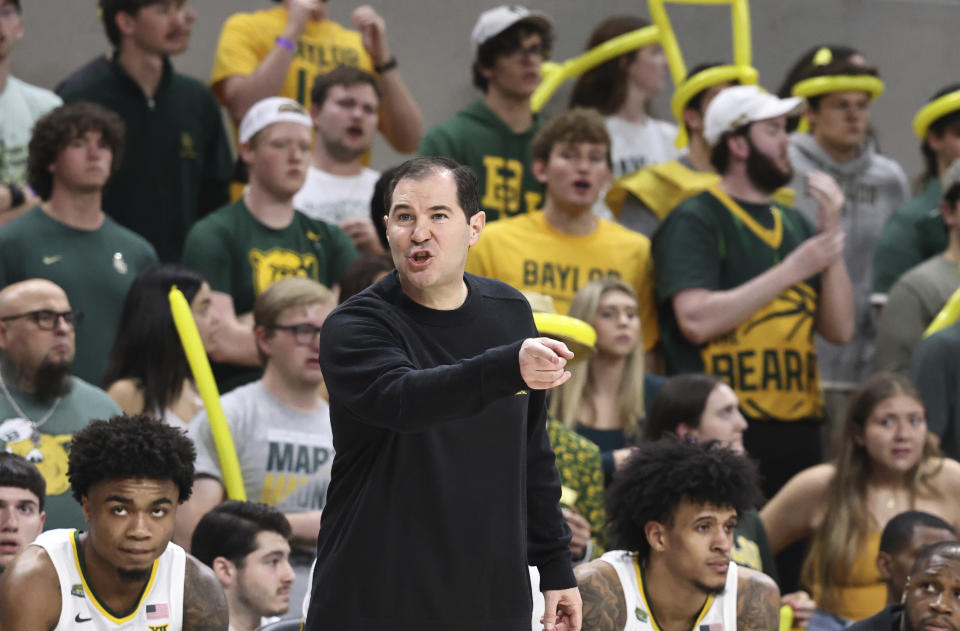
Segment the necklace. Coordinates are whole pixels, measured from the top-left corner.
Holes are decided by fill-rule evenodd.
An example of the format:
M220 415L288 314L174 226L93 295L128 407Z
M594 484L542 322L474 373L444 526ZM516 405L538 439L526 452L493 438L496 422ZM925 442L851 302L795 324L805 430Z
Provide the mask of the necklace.
M20 417L29 422L35 431L47 422L57 408L63 397L61 396L57 398L43 417L38 421L34 422L26 415L11 395L5 383L2 373L0 371L0 387L6 399L14 409L14 410Z

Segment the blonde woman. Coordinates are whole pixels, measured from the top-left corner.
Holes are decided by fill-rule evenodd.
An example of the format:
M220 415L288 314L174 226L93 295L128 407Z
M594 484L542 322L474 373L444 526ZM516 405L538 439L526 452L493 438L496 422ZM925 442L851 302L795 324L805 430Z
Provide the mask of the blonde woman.
M840 630L851 621L863 619L879 612L885 605L886 591L876 566L880 534L890 518L906 510L920 510L939 516L955 527L960 527L960 463L941 457L927 430L923 404L910 382L896 375L883 372L872 377L853 395L848 411L839 455L835 462L810 467L793 477L760 512L774 554L794 542L810 537L811 548L803 567L803 581L811 587L819 607L809 623L808 631Z
M577 291L567 314L591 324L597 332L596 355L589 360L571 367L572 378L553 393L550 411L563 424L596 443L602 452L605 477L609 479L613 471L623 463L630 454L631 446L640 438L640 422L644 415L644 353L636 292L629 284L617 278L607 278L590 282Z

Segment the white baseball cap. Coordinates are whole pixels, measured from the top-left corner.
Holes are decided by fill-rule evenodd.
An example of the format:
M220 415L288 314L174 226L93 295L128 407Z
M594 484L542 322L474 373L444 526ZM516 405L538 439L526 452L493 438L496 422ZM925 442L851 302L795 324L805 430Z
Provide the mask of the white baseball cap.
M546 15L538 12L533 12L521 5L502 5L483 12L478 19L472 32L471 39L475 48L479 48L482 44L522 20L533 22L549 33L554 29L552 23Z
M272 124L283 121L288 121L302 124L312 130L313 125L312 120L305 108L292 99L284 97L269 97L256 103L250 108L241 121L239 129L239 143L246 143L257 133Z
M781 99L754 85L730 86L722 91L708 104L704 119L704 137L710 146L715 145L724 133L733 131L749 123L801 112L804 102L802 98L796 97Z

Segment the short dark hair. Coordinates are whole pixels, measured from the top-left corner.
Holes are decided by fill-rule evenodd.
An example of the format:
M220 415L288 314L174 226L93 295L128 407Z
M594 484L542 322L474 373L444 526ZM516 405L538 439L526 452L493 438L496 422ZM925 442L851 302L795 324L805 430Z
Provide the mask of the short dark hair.
M804 69L798 76L798 82L811 78L841 75L854 76L872 76L877 77L878 73L876 68L853 63L847 58L835 60L823 65L811 65ZM807 97L807 103L812 110L818 110L820 101L830 93L826 93Z
M612 114L619 110L627 94L626 66L625 61L631 64L638 54L638 50L632 50L598 65L581 75L573 86L569 103L569 107L593 107L606 116ZM592 30L584 50L590 50L611 39L650 25L648 20L639 16L627 15L618 15L604 19Z
M915 529L919 526L946 530L955 534L954 528L947 522L939 517L922 511L910 510L901 513L892 518L883 529L879 545L879 551L891 554L902 548L912 536Z
M700 420L708 398L715 388L723 382L715 376L707 373L686 373L671 377L660 388L655 397L645 424L643 439L652 441L676 434L677 427L681 424L685 424L693 429L699 428Z
M830 51L832 59L836 61L845 60L860 54L858 50L845 45L835 44L818 44L805 51L788 70L777 92L778 98L787 98L792 96L793 86L804 78L804 74L808 71L819 51L825 48Z
M606 498L608 532L615 547L637 553L644 560L651 549L644 530L647 522L656 521L670 525L677 507L683 502L733 508L739 514L757 505L761 497L755 465L747 458L719 445L715 440L695 445L672 436L653 442L641 443L624 469L616 474Z
M949 542L942 542L936 543L926 546L918 553L910 572L911 576L918 570L922 563L926 562L930 558L937 555L960 561L960 542L951 541Z
M357 294L373 284L376 277L382 273L393 271L394 265L391 256L384 254L365 254L356 259L345 270L340 281L339 303L343 303L352 296Z
M727 142L727 140L732 137L739 136L748 137L750 128L753 123L749 123L732 131L723 133L711 149L710 154L710 162L716 172L722 176L728 171L731 156Z
M376 93L378 101L382 99L382 94L379 83L374 76L356 67L341 65L329 72L317 75L311 91L311 102L318 107L322 106L331 87L336 86L350 87L362 84L370 85Z
M124 124L122 119L114 112L94 103L79 101L74 103L58 107L42 117L35 123L28 147L28 158L27 171L28 183L41 199L49 199L53 188L53 176L49 169L69 143L90 131L99 132L112 153L110 175L118 170L122 159L124 140Z
M292 531L289 522L282 512L273 507L260 503L232 500L227 500L217 506L203 516L194 530L191 540L191 554L210 568L217 557L223 557L229 560L239 568L243 567L245 557L256 549L256 537L261 531L275 532L287 540L291 539Z
M119 49L121 42L121 35L116 23L116 15L120 12L127 13L135 17L141 8L154 4L159 4L167 0L100 0L99 4L101 16L107 38L115 49Z
M129 416L122 414L106 420L95 420L73 435L70 449L67 475L71 483L73 496L80 503L92 486L100 481L133 478L145 478L157 480L172 480L179 490L178 503L188 500L192 490L196 452L193 442L180 430L144 414Z
M932 133L939 138L943 137L948 131L960 137L960 109L944 114L930 123L927 133ZM924 182L938 178L938 167L936 154L927 142L926 138L922 138L920 148L924 161L925 170L920 179ZM960 83L952 83L941 88L930 98L930 102L953 92L960 91Z
M612 167L611 150L611 140L606 128L603 116L594 109L575 107L564 112L547 122L536 134L531 142L531 152L533 160L539 160L545 163L549 161L550 154L554 146L559 142L576 143L584 142L602 144L606 145L606 158L608 166Z
M20 0L0 0L0 7L4 4L9 4L13 6L16 10L18 14L22 13L21 5L20 4Z
M389 243L386 236L386 227L383 220L385 216L389 214L389 208L390 196L386 194L397 167L393 166L383 171L375 184L370 204L370 215L381 244L386 252L390 251Z
M43 476L34 464L25 458L16 454L5 452L0 452L0 487L12 487L24 489L31 492L37 497L39 510L44 511L46 488L46 482Z
M403 179L421 180L431 175L445 171L450 171L454 178L457 189L457 201L468 219L481 210L479 199L479 186L477 178L472 169L448 158L436 156L423 156L410 159L399 165L394 172L389 184L386 189L384 199L388 215L392 204L392 197L397 185Z
M523 39L534 34L540 35L546 58L553 46L553 33L551 29L545 29L537 20L521 19L497 35L486 40L478 47L475 59L472 65L472 78L474 86L486 93L488 86L488 81L480 69L489 69L493 67L498 57L510 54L518 50L522 45Z

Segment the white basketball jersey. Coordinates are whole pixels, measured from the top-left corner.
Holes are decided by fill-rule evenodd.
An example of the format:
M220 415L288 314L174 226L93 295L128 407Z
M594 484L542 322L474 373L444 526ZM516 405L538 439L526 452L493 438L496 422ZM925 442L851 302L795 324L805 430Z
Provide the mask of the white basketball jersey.
M60 585L61 601L61 615L54 631L182 631L184 581L186 556L182 548L171 542L161 556L155 560L147 583L136 607L130 612L113 612L99 600L87 580L79 550L78 532L74 529L57 529L41 533L31 545L41 546L48 554L56 570Z
M614 567L619 578L625 596L627 619L623 631L661 631L646 600L642 575L637 557L629 552L621 551L609 551L600 558ZM738 584L737 565L731 561L728 568L724 590L721 594L709 596L691 631L737 631L737 588Z

